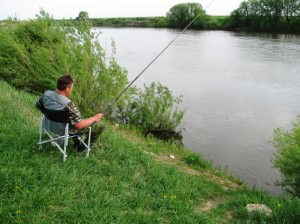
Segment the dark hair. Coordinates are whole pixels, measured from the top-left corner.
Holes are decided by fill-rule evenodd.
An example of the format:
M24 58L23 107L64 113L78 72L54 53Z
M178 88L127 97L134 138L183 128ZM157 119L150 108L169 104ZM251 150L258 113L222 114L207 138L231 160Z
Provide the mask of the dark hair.
M69 75L65 75L61 77L57 80L57 89L62 90L62 91L66 89L67 87L67 86L71 85L74 81L72 77Z

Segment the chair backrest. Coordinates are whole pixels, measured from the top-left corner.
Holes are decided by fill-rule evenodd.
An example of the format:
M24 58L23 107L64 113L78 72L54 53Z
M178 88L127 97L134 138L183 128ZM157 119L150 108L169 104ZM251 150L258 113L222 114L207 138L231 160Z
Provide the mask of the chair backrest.
M51 110L44 108L43 111L43 113L49 120L62 123L69 123L69 111L67 109L58 111L56 110Z
M70 123L69 116L69 111L65 109L66 110L54 110L46 109L46 108L41 112L44 114L45 118L43 121L43 128L54 133L58 135L64 135L65 133L65 129L66 125ZM69 127L69 132L73 132L73 128L71 126L67 126Z

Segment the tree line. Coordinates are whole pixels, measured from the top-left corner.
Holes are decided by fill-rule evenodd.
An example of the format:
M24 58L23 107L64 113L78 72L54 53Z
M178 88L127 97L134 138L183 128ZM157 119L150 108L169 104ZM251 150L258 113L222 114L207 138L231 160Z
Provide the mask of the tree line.
M182 3L175 5L167 12L165 17L147 17L125 18L89 18L93 25L94 26L132 27L174 28L182 29L192 21L196 16L197 18L191 26L190 29L204 30L231 30L244 31L269 32L300 33L300 0L248 0L241 3L239 7L232 12L229 16L212 16L208 15L199 3Z
M234 10L231 14L229 19L226 24L227 29L243 30L250 31L256 31L279 32L283 32L300 33L300 0L248 0L241 3L238 9Z

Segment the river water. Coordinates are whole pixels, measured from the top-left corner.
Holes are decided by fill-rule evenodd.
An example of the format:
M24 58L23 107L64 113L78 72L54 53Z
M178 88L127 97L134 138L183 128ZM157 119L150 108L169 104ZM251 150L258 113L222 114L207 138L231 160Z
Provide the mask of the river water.
M274 185L275 181L280 179L280 172L271 166L276 150L271 143L273 136L273 130L278 127L290 129L292 123L300 113L300 36L290 35L274 35L237 33L221 31L188 31L180 36L162 56L149 68L137 82L137 86L141 87L144 83L148 84L156 80L169 87L175 95L183 95L183 101L180 107L186 110L182 125L185 129L183 136L184 145L191 150L199 152L207 159L212 160L216 166L226 167L230 173L239 177L251 186L278 195L282 193L280 188ZM97 28L96 31L100 31L100 41L107 54L111 55L111 39L115 40L116 50L116 57L119 63L128 70L128 76L131 81L180 31L167 29L113 28Z

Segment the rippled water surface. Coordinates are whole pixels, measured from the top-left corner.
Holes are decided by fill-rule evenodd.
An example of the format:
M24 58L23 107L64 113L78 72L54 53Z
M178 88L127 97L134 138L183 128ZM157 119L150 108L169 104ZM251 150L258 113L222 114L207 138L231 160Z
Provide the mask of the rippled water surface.
M280 178L279 172L273 168L271 161L276 150L270 142L273 137L273 130L278 127L289 129L292 123L300 113L300 36L286 35L271 35L235 33L219 31L189 31L180 36L174 43L143 75L137 82L138 86L154 81L158 81L167 86L177 95L183 95L182 108L186 109L183 125L186 130L184 134L184 142L185 146L195 151L199 152L216 165L227 167L229 171L251 185L274 194L280 194L280 189L273 184ZM169 29L101 28L100 41L107 52L111 51L111 37L115 41L117 51L116 56L119 63L128 70L130 81L176 36L178 31Z

